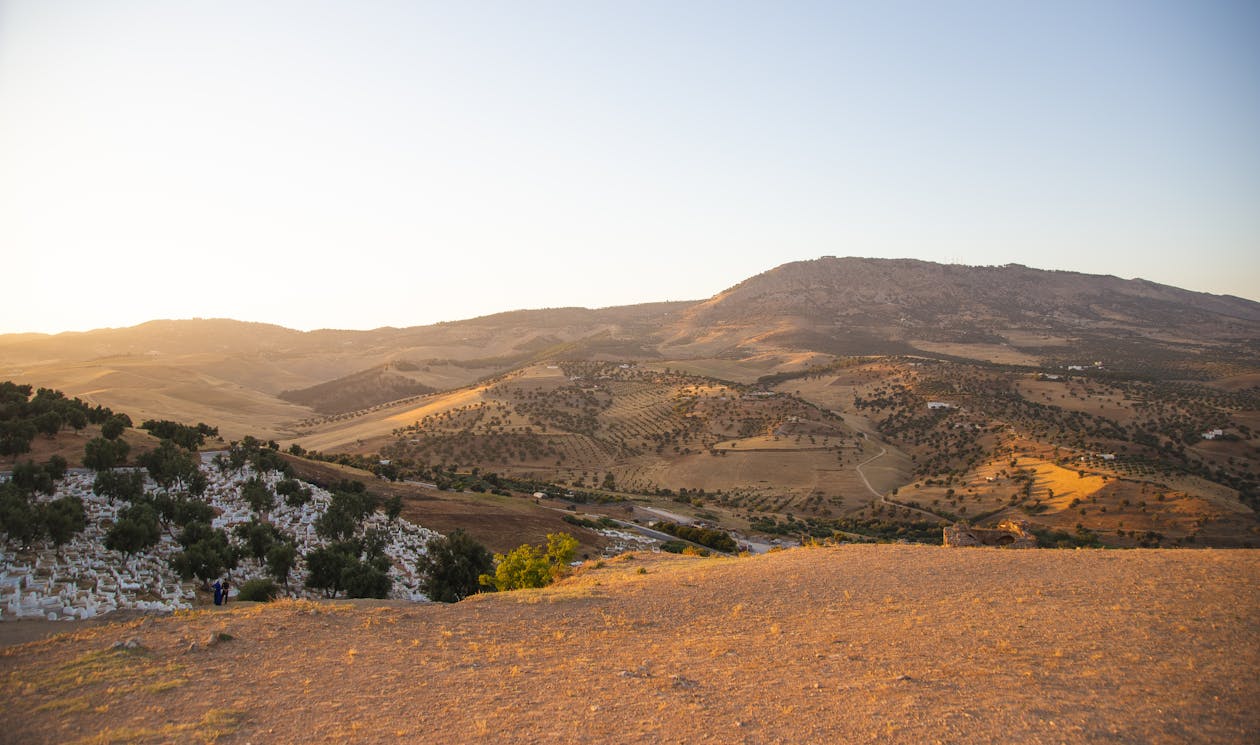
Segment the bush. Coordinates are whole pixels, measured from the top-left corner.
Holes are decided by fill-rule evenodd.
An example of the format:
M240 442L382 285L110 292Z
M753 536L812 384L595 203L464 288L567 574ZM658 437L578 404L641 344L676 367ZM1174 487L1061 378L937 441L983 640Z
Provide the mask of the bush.
M494 576L483 575L478 579L482 585L491 586L500 591L544 587L563 575L576 553L578 541L566 533L548 534L548 543L546 548L524 544L506 555L495 554L497 564Z
M238 591L237 599L241 601L269 602L275 599L278 593L279 589L275 582L269 579L253 579L245 582Z

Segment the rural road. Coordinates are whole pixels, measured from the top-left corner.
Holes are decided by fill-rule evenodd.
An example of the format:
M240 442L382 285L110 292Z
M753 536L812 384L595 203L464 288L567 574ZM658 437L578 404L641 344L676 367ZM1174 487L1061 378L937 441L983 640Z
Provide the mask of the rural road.
M889 507L906 509L923 514L933 519L940 519L940 516L925 510L904 504L893 502L889 500L882 494L873 488L862 469L866 465L887 454L887 448L881 445L881 452L863 461L855 466L856 471L870 492L879 500L881 504ZM864 440L869 440L865 432L862 434Z
M880 453L865 460L855 466L855 470L871 493L882 501L884 497L881 493L874 489L862 469L866 465L887 454L887 448L882 446ZM861 433L864 440L870 440L865 433Z

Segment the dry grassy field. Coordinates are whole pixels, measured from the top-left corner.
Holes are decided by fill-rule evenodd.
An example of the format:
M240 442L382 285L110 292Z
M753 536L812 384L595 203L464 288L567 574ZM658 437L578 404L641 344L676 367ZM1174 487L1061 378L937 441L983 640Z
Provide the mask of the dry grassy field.
M799 742L1252 743L1259 737L1260 555L1254 551L1013 551L884 545L795 550L746 559L710 559L644 554L591 565L552 588L476 597L457 605L286 602L263 606L245 604L88 628L0 652L4 699L0 728L7 743L290 742L443 742L794 743Z

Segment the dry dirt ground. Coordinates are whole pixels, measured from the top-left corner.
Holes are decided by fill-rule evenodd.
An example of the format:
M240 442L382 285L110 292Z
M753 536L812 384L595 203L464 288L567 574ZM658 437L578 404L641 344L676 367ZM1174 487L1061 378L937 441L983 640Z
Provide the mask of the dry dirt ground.
M4 742L221 742L804 743L814 742L1253 743L1260 740L1260 552L1243 550L1013 551L881 545L799 549L750 558L711 559L645 554L611 560L545 590L479 596L456 605L287 602L198 611L89 628L0 651L3 694L0 737Z

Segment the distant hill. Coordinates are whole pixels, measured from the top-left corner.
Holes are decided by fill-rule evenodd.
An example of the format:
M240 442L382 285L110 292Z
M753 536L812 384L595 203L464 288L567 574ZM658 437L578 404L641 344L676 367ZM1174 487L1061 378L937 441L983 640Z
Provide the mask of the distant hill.
M418 369L414 364L394 362L303 389L282 392L279 397L287 401L311 407L317 412L325 414L341 413L369 407L382 402L435 392L435 388L419 383L407 374Z
M533 363L558 359L669 361L699 365L737 381L797 369L836 355L907 354L1025 365L1062 365L1105 359L1114 367L1147 371L1156 362L1174 376L1218 375L1227 366L1260 366L1260 302L1198 293L1149 282L1017 266L973 267L920 261L828 257L775 267L703 301L659 303L597 309L569 308L522 310L421 327L300 332L273 325L216 319L154 321L130 328L50 335L28 334L0 336L0 375L47 385L143 416L179 416L221 424L226 432L284 436L299 419L378 404L421 391L454 389ZM416 365L416 370L381 372L399 359Z
M1155 345L1255 340L1260 333L1260 303L1234 297L1197 293L1146 281L1030 268L1022 266L976 267L918 261L827 257L818 260L789 263L756 276L682 312L672 326L671 347L712 348L718 339L732 349L750 350L778 346L840 354L886 353L940 343L992 344L1037 350L1035 335L1139 339Z
M211 423L230 441L247 434L333 455L392 460L404 475L437 463L585 489L660 496L725 526L794 535L859 529L892 536L908 522L1028 518L1060 543L1242 546L1260 544L1260 303L1133 280L1016 266L972 267L917 261L827 257L775 267L702 301L612 307L520 310L426 327L305 331L220 319L169 320L83 333L0 336L0 378L45 386L145 419Z

